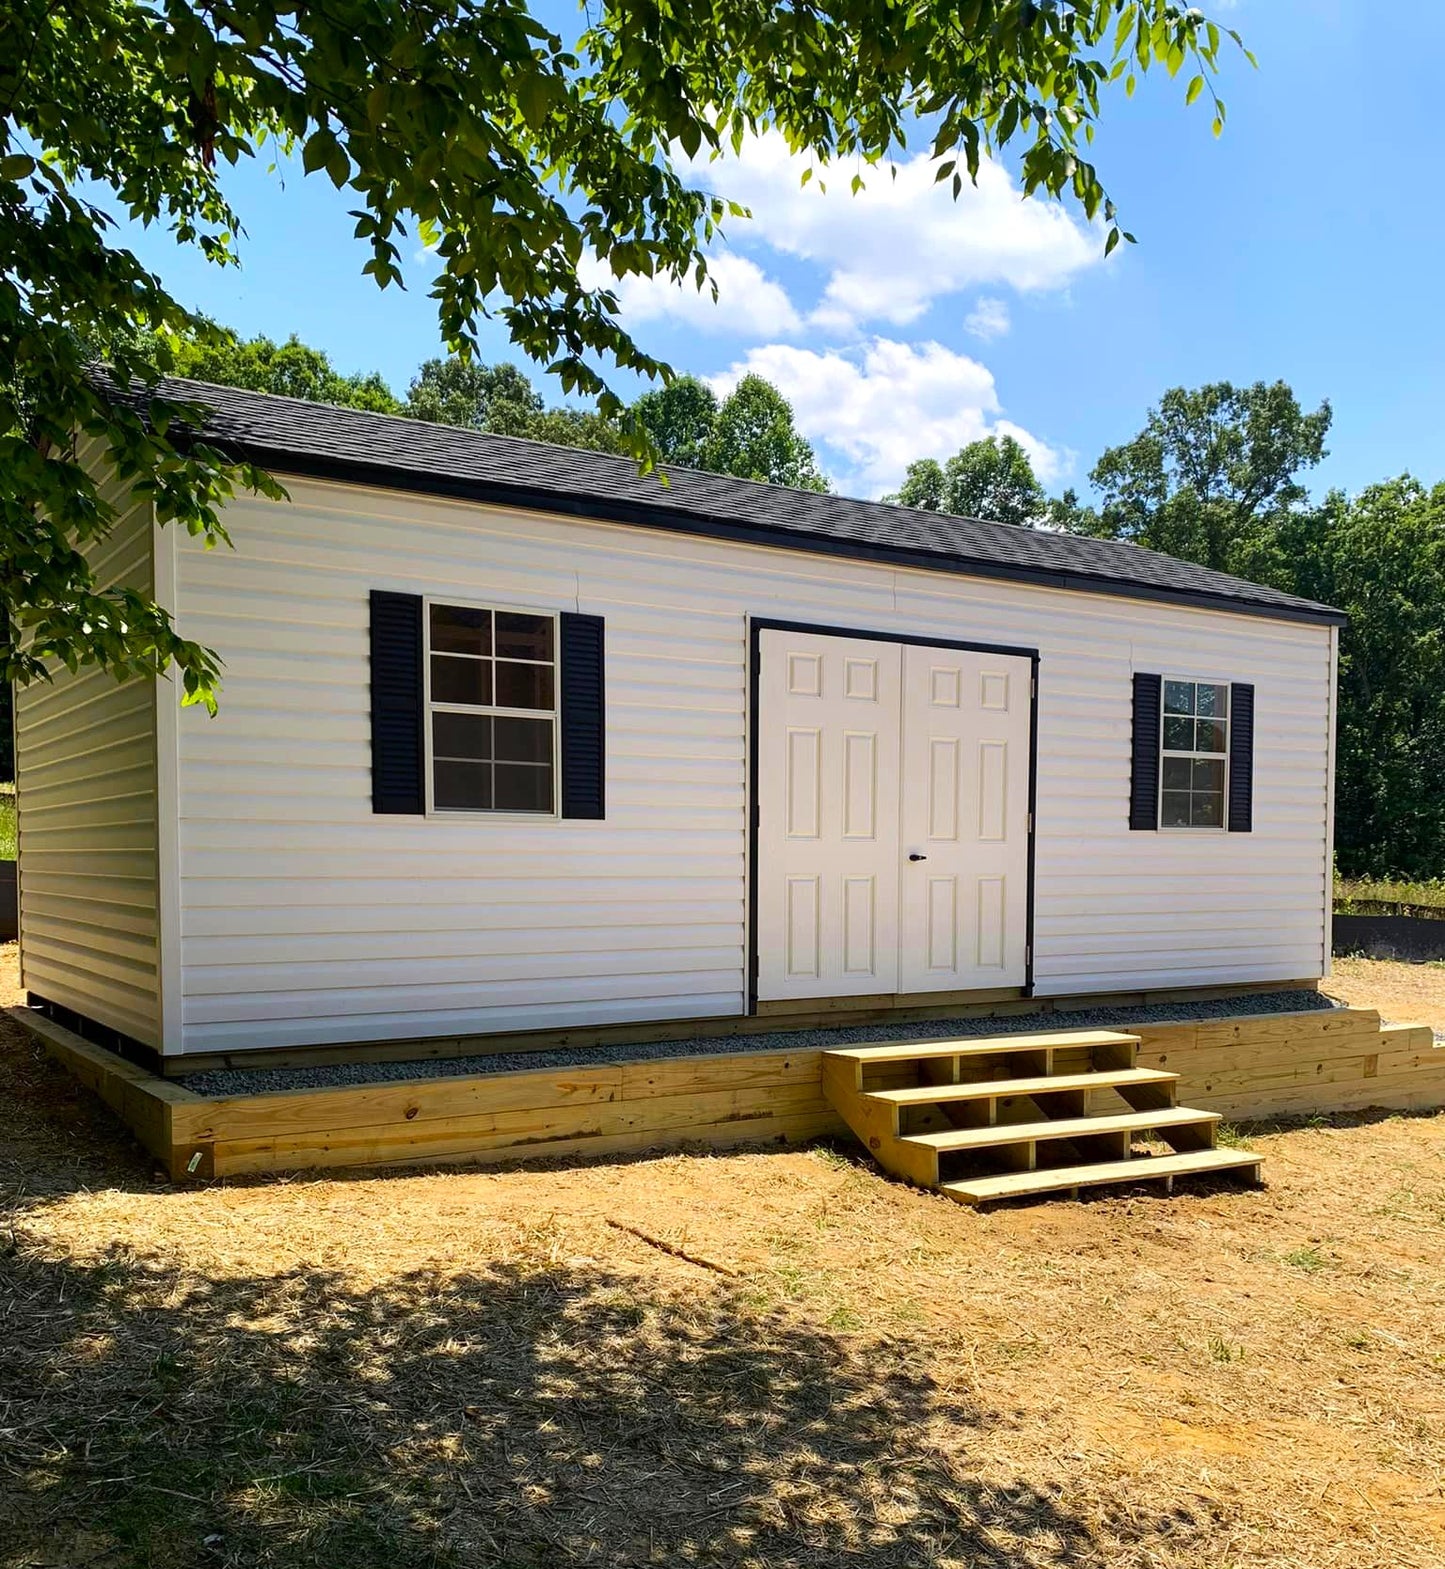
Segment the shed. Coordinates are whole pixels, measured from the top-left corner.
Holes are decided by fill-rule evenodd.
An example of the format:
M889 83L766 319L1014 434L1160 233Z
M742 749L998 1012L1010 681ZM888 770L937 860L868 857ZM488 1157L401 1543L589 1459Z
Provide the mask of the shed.
M21 968L31 1000L73 1029L178 1071L210 1062L529 1041L835 1019L1314 984L1329 970L1336 610L1135 547L676 470L663 482L626 459L209 385L175 382L165 390L210 405L207 439L272 470L290 500L237 497L224 510L235 548L208 551L132 503L93 561L101 581L152 591L187 634L221 651L227 673L219 716L180 709L172 686L63 672L17 697Z

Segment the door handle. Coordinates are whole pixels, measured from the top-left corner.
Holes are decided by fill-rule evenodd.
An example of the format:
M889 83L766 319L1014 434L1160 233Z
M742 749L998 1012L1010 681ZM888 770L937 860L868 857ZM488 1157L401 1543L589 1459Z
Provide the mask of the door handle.
M909 854L908 859L912 862L920 862L927 859L927 855L920 853L914 852Z

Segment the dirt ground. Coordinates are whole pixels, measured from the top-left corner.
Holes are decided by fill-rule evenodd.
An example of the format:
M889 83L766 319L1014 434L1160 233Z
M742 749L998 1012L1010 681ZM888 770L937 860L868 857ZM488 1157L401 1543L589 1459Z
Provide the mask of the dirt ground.
M1445 963L1419 964L1362 958L1336 957L1333 962L1333 973L1324 986L1329 995L1350 1005L1377 1008L1385 1018L1405 1022L1429 1023L1439 1033L1445 1033Z
M346 1569L567 1564L1170 1569L1440 1569L1445 1553L1445 1117L1385 1117L1250 1133L1266 1160L1267 1188L1105 1198L979 1214L884 1179L846 1149L777 1150L532 1169L167 1187L106 1114L7 1024L0 1028L0 1566L281 1566ZM1365 1003L1369 971L1340 978Z

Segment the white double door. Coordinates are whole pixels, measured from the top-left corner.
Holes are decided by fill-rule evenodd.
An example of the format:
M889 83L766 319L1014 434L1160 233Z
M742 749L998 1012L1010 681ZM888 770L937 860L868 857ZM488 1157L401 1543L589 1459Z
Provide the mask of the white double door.
M952 991L1023 985L1026 975L1029 764L1032 667L1027 657L771 629L761 632L757 735L757 994L760 1000Z

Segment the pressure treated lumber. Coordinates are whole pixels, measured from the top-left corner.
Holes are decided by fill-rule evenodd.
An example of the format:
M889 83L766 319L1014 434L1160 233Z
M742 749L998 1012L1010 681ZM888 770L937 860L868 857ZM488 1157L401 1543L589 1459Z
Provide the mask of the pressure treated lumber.
M1131 1068L1028 1078L989 1080L957 1084L920 1086L863 1092L863 1098L899 1107L1025 1097L1081 1090L1089 1091L1102 1088L1128 1088L1176 1083L1179 1075L1155 1070Z
M909 1062L962 1056L973 1057L1043 1051L1062 1047L1081 1048L1137 1045L1140 1037L1131 1033L1074 1030L1032 1034L1021 1033L992 1038L966 1037L926 1041L868 1045L830 1049L828 1055L833 1058L870 1063Z
M1219 1115L1182 1107L1170 1107L1152 1111L1106 1114L1093 1117L1065 1118L1013 1124L994 1124L983 1128L953 1129L942 1132L904 1135L901 1142L923 1145L942 1153L997 1147L1005 1142L1016 1143L1057 1141L1117 1132L1142 1133L1167 1129L1200 1128L1219 1124Z
M1445 1053L1426 1024L1382 1024L1373 1009L1338 1009L1144 1023L1132 1031L1053 1031L934 1041L935 1056L918 1060L930 1043L891 1043L865 1070L869 1095L924 1088L923 1079L955 1077L950 1057L975 1055L960 1071L983 1082L959 1087L994 1100L963 1100L927 1108L877 1099L847 1123L833 1107L846 1091L862 1109L863 1049L729 1052L572 1067L517 1071L207 1098L153 1074L24 1007L9 1014L123 1119L174 1179L347 1167L485 1163L551 1157L581 1159L700 1144L717 1148L857 1133L869 1148L893 1140L897 1174L929 1186L938 1181L938 1162L967 1162L976 1155L972 1127L954 1150L947 1147L950 1105L957 1122L977 1122L992 1114L1019 1117L984 1130L998 1137L1001 1162L1031 1148L1020 1128L1044 1120L1056 1131L1088 1109L1087 1090L1061 1091L1039 1111L1026 1096L999 1107L1018 1093L1019 1068L1046 1059L1055 1091L1064 1076L1086 1076L1091 1090L1105 1085L1087 1066L1109 1067L1121 1040L1140 1039L1137 1067L1166 1076L1135 1096L1174 1094L1211 1131L1219 1116L1240 1120L1386 1108L1415 1112L1445 1106ZM1123 1113L1112 1089L1110 1108L1078 1136L1102 1146L1137 1131L1159 1131L1165 1107ZM1149 1130L1109 1128L1108 1114L1148 1120ZM1196 1135L1201 1122L1166 1122L1182 1138ZM1046 1154L1066 1140L1058 1133L1033 1140ZM895 1117L914 1119L901 1139ZM1054 1039L1110 1045L1047 1044Z
M1237 1150L1216 1148L1180 1154L1137 1158L1088 1166L1063 1167L1055 1170L1008 1173L941 1184L939 1190L959 1202L974 1204L1093 1186L1125 1184L1186 1176L1249 1172L1255 1181L1259 1180L1261 1157Z
M1169 1174L1257 1165L1257 1157L1214 1159L1218 1114L1176 1106L1178 1074L1135 1066L1139 1038L1131 1033L1078 1031L1036 1036L852 1047L823 1053L822 1076L824 1095L885 1171L971 1204L1132 1179L1138 1166ZM879 1064L912 1076L915 1082L885 1089L865 1088L865 1076ZM1135 1140L1147 1135L1163 1141L1175 1152L1164 1160L1186 1164L1160 1167L1135 1150ZM1091 1097L1103 1089L1131 1109L1090 1113ZM1044 1071L1008 1076L1006 1066L1022 1056ZM942 1083L936 1071L939 1057L953 1058L954 1078ZM1012 1117L1031 1101L1034 1114Z

